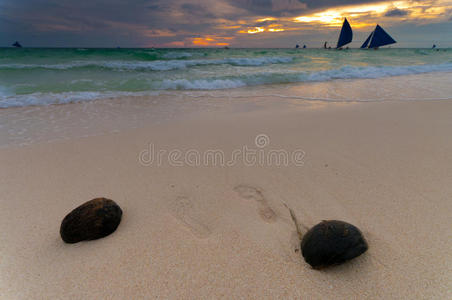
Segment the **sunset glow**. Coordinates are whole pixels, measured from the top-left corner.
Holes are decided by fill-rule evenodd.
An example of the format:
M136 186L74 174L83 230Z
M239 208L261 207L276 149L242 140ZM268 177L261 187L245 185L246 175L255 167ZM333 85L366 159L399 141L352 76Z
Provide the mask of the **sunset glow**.
M211 47L212 46L228 46L231 44L228 41L233 39L233 37L222 37L210 36L207 36L203 37L197 37L192 39L191 43L195 46Z
M247 31L240 31L240 33L244 33L253 34L260 33L265 31L265 29L261 27L254 27L254 28L246 30Z
M342 0L338 6L335 0L314 1L284 0L251 0L247 1L235 0L129 0L137 3L134 7L119 0L112 0L109 10L102 13L90 7L102 0L91 0L92 4L81 5L77 2L64 1L59 5L52 4L52 0L41 0L43 9L37 12L24 2L32 0L0 0L0 37L6 46L10 44L10 40L21 39L29 41L32 46L64 46L68 43L86 42L88 46L129 46L176 47L274 46L278 47L302 37L304 43L314 39L317 45L323 40L332 38L347 18L355 32L367 32L378 23L390 29L401 29L402 36L415 34L409 29L414 26L424 33L422 38L411 39L411 44L427 39L429 45L434 40L452 45L452 40L449 33L452 32L452 0L414 0L382 1L362 0L357 5L357 0ZM119 16L112 11L128 11L127 15ZM64 17L68 11L72 11L75 17ZM430 29L420 30L418 26L424 26Z
M340 27L345 17L349 18L353 23L354 27L359 28L372 25L369 19L388 17L391 11L397 11L398 13L394 15L395 19L400 19L405 20L414 19L427 20L447 18L447 12L452 10L452 1L439 1L443 5L439 7L431 7L426 3L431 1L397 1L393 2L383 2L379 3L340 7L297 17L293 19L294 22L307 23L315 23L330 27Z
M286 30L282 28L281 28L269 28L268 31L271 32L281 32Z
M267 17L265 18L257 19L256 22L263 22L270 21L274 21L277 19L273 17Z
M360 16L371 16L377 14L382 14L388 10L392 6L387 2L377 4L369 5L349 6L335 9L331 9L321 12L306 16L301 16L294 19L295 22L306 22L310 23L313 22L320 23L325 26L340 27L345 17L352 19L359 19ZM360 26L359 21L358 23L354 22L354 26Z

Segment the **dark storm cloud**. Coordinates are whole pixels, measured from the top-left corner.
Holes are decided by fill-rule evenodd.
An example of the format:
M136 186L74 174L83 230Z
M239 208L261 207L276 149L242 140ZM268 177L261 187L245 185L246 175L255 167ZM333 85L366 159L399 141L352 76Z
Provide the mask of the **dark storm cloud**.
M349 5L363 4L375 2L382 2L382 0L330 0L305 0L301 1L301 2L306 3L308 8L320 8L331 7Z
M180 6L182 12L185 14L198 17L205 18L216 18L216 15L208 11L204 6L197 4L196 4L185 3Z
M127 1L117 0L83 0L79 1L59 0L2 0L0 14L0 35L9 40L19 38L29 41L33 41L37 44L51 40L51 36L59 37L52 42L56 47L78 40L84 43L89 40L89 46L97 46L101 43L110 46L116 45L119 40L125 40L132 45L143 44L143 36L162 35L164 41L169 34L174 36L176 31L181 30L187 31L203 29L198 25L214 16L203 10L200 6L178 5L178 1L148 0L131 0ZM188 18L183 17L188 14ZM161 30L166 30L163 34ZM3 38L0 42L4 43Z
M248 15L253 15L257 16L260 15L273 16L294 15L298 14L307 10L307 5L304 1L296 0L228 0L229 3L234 6L245 10Z
M302 13L320 9L338 6L358 4L363 4L376 2L380 2L383 0L228 0L228 2L237 7L247 10L250 14L255 15L280 16L285 16L298 15Z
M169 9L164 1L156 0L131 0L127 1L117 0L82 0L78 1L62 0L4 0L6 4L5 9L8 16L25 22L29 20L34 21L46 21L54 19L63 18L71 20L98 21L108 21L137 23L146 22L152 22L153 18L148 18L149 14L155 13L154 17L164 13Z
M390 10L385 13L385 16L388 17L392 17L403 16L408 15L409 12L408 11L395 8L395 9Z

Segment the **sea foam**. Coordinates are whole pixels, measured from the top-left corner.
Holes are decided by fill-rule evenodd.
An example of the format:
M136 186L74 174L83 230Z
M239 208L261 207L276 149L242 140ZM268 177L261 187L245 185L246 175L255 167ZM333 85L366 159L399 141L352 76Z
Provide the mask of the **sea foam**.
M117 97L155 94L159 90L210 90L231 89L249 86L254 86L268 84L276 84L306 82L319 82L344 79L365 79L395 76L418 74L433 72L452 72L452 63L448 64L434 65L403 66L367 67L353 67L347 66L336 69L330 70L311 72L273 73L265 73L249 75L239 75L235 77L212 78L202 79L167 79L152 82L147 91L135 92L106 91L88 92L42 93L36 93L25 95L15 95L5 89L0 87L0 108L15 107L37 105L62 104L76 102L90 101L102 98L112 98Z
M195 66L218 65L247 66L259 66L273 64L289 63L294 59L291 57L260 57L256 58L235 58L213 59L183 60L168 60L146 61L79 61L70 63L56 64L0 64L0 70L11 69L42 69L67 70L77 68L95 67L104 68L115 70L141 70L164 71L180 69L184 69Z
M235 77L216 78L197 80L184 79L166 80L153 84L152 88L159 89L201 90L226 89L267 84L275 84L305 82L317 82L344 79L364 79L406 75L417 74L432 72L448 72L452 71L452 62L451 64L431 65L405 66L360 67L345 66L337 69L310 72L272 73L263 73L248 75L239 75Z
M345 51L327 51L319 49L296 50L292 49L143 49L89 49L85 52L74 49L29 49L25 52L12 51L15 49L0 49L0 108L16 106L42 105L95 100L100 98L147 94L155 92L178 90L225 90L249 86L341 80L367 79L434 72L452 72L452 51L444 49L437 51L430 51L426 49L383 49L379 51L363 51L356 49Z

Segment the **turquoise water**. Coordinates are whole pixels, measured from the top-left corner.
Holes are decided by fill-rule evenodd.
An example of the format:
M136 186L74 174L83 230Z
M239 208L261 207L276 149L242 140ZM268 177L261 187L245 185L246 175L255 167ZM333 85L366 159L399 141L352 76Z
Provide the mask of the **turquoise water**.
M0 107L23 106L89 100L109 96L168 90L203 90L228 89L249 86L344 79L373 78L433 72L452 72L452 49L442 49L438 51L427 49L380 49L379 51L354 49L341 51L317 49L116 49L24 49L2 48L0 52Z

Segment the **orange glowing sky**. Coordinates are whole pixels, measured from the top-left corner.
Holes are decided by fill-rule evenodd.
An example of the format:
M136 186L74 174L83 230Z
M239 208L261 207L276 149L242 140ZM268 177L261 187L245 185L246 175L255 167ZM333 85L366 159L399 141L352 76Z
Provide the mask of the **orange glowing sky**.
M263 22L268 21L275 22L268 26L258 27L251 27L240 30L239 33L247 33L251 34L267 32L275 32L300 29L304 25L328 28L335 27L341 27L345 16L352 23L354 28L374 27L377 22L383 22L387 25L391 25L402 22L411 21L416 21L416 23L428 23L448 21L452 15L452 1L404 1L385 1L369 4L346 6L331 8L289 18L285 17L280 18L268 17L259 18L254 21L259 22ZM430 6L430 2L434 2L439 6L434 7ZM278 30L271 30L278 26ZM392 12L397 12L393 15L390 15Z
M385 1L365 0L356 5L357 0L170 0L108 0L108 6L103 5L106 0L77 1L39 0L1 0L0 5L0 46L18 39L27 41L34 46L111 46L202 47L292 47L296 42L319 47L324 41L335 42L344 18L348 19L354 31L357 42L365 37L377 23L390 31L398 39L400 47L429 46L433 42L452 47L452 0L431 0L419 1L415 0Z
M260 35L265 36L266 40L270 36L293 35L294 32L298 32L302 35L304 31L318 31L327 32L328 37L331 36L331 32L337 32L342 25L344 18L348 18L354 30L367 32L372 30L378 22L386 27L396 26L400 24L414 23L415 26L439 23L450 23L452 15L452 1L441 0L437 1L416 1L404 0L402 1L384 1L367 4L347 5L323 9L296 16L286 17L261 16L252 20L241 20L240 25L224 25L218 27L225 29L237 29L236 33L243 35ZM260 23L263 24L260 26L253 26ZM230 37L235 40L235 35ZM452 26L448 26L452 31Z

